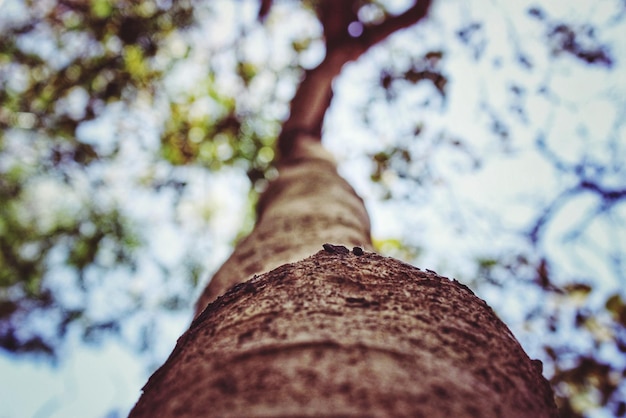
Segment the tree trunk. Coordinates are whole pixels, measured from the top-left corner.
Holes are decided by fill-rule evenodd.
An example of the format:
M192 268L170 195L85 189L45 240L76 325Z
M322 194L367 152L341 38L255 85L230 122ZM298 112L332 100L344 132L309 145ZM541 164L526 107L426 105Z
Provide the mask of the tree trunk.
M483 301L462 284L362 249L370 247L368 218L362 202L336 171L334 164L317 139L302 134L296 141L290 158L282 165L278 179L272 183L260 201L258 222L252 234L241 242L207 288L198 305L200 312L163 366L151 377L130 417L299 416L557 417L550 386L541 374L541 362L529 359L509 330ZM314 256L295 261L322 248Z
M371 249L369 218L362 201L347 182L338 175L333 157L321 146L319 138L301 134L292 143L290 154L279 167L279 175L260 198L257 208L257 223L252 233L238 244L233 253L211 280L197 304L197 315L212 301L234 285L242 282L256 274L267 272L285 263L297 261L318 251L323 243L331 242Z
M430 2L417 2L406 14L391 18L372 29L366 29L356 44L336 41L338 48L328 48L325 61L307 75L292 102L292 111L279 140L281 155L279 175L259 200L257 225L251 235L238 244L230 258L215 275L197 304L197 316L164 365L150 378L130 417L330 416L497 417L557 417L551 389L541 373L541 361L531 361L511 333L486 304L460 283L371 252L369 219L362 201L346 181L337 174L335 161L320 145L321 122L331 97L331 82L346 61L354 58L393 31L418 20L425 14ZM336 15L326 23L332 21L334 39L340 36Z
M343 252L327 245L331 252L324 250L299 262L285 265L234 287L208 307L181 338L167 362L150 379L131 417L284 416L391 416L434 417L557 417L549 383L542 377L540 362L530 360L507 328L486 304L462 284L370 252Z

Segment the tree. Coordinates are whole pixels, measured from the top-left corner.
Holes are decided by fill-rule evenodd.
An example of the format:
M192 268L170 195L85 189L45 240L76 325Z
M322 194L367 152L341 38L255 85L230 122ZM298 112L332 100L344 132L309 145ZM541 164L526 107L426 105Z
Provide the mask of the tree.
M261 196L258 206L258 220L253 232L236 246L234 253L212 279L198 303L198 315L163 366L150 379L130 416L253 416L320 415L557 417L557 412L549 384L542 376L541 361L530 361L505 325L497 318L491 309L465 286L432 273L424 273L401 262L362 250L371 248L369 220L364 205L350 186L338 175L332 158L321 147L321 124L330 101L332 81L344 64L393 32L423 18L431 3L419 1L401 14L355 30L351 28L358 20L353 2L324 2L317 5L326 41L326 57L318 67L307 72L293 100L290 116L285 122L278 144L281 153L278 176ZM324 243L324 250L299 262L327 240L340 245Z
M317 66L324 44L313 2L277 1L258 23L258 1L196 3L148 1L36 2L8 0L0 4L0 212L0 343L5 353L45 353L64 362L66 339L79 336L92 344L114 334L134 348L153 353L168 345L161 325L185 314L203 270L210 269L236 231L220 227L240 209L220 210L215 203L234 196L228 191L215 200L207 196L227 173L246 170L252 186L251 202L274 176L275 141L291 95L305 69ZM491 304L533 356L542 359L565 416L593 416L595 407L623 416L624 296L623 292L624 232L623 113L620 36L624 23L620 3L611 0L590 4L552 3L540 6L518 3L495 8L478 0L470 6L436 1L429 20L400 33L344 70L336 83L336 98L325 122L325 140L342 162L340 168L373 210L374 248L460 279ZM394 2L363 2L357 15L368 26L402 12ZM521 161L535 155L531 170L520 170ZM234 4L236 19L223 11ZM351 29L355 35L362 29L358 22ZM235 23L224 31L223 22Z

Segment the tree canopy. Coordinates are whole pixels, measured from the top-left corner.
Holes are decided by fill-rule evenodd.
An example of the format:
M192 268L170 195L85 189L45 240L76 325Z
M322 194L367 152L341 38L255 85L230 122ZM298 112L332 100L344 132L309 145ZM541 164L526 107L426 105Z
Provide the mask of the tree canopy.
M117 336L135 350L153 350L167 315L190 314L194 298L231 243L252 225L255 197L274 176L275 145L290 102L306 71L319 65L332 40L330 19L340 6L355 17L349 34L357 39L367 28L393 18L412 6L412 1L201 1L60 0L48 1L6 0L0 4L0 346L7 352L63 360L64 341L72 331L90 343ZM623 38L626 8L622 1L531 3L477 2L432 2L428 19L397 33L345 68L335 83L333 103L323 126L325 143L341 161L343 173L367 200L373 216L374 238L380 251L458 278L491 304L533 356L541 358L565 416L590 416L597 410L625 416L626 338L626 172L626 121Z

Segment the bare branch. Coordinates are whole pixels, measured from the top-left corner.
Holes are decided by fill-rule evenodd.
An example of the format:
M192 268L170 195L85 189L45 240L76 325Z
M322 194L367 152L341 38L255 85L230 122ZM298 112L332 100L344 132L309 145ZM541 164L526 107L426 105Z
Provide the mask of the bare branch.
M611 205L622 199L626 198L626 189L611 189L605 188L596 183L592 181L586 180L582 180L579 186L580 190L588 190L598 194L602 198L606 205Z
M379 25L370 26L366 26L362 35L358 39L364 46L364 52L370 47L383 40L393 33L401 29L406 28L418 22L426 16L431 6L432 0L417 0L414 5L401 14L387 19Z

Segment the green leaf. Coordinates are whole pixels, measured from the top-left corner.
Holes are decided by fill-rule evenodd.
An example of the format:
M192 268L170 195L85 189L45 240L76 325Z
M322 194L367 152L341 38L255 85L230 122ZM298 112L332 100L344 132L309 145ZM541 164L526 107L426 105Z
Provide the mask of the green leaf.
M104 19L110 16L113 10L113 7L109 0L93 0L91 5L91 9L94 16L101 19Z
M624 326L626 326L626 304L622 298L619 294L614 294L607 300L605 305L608 311L612 313L615 318Z
M566 285L563 289L566 293L572 297L581 298L585 298L592 291L592 287L590 285L583 283L573 283Z

